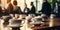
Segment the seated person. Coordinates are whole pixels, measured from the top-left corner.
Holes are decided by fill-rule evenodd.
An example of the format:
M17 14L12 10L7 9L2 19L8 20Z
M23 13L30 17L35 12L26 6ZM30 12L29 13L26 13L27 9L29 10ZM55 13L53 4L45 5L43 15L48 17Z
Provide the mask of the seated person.
M54 12L56 16L56 17L60 17L60 7L57 1L55 4Z
M5 7L8 7L4 9L6 10L8 14L13 14L13 6L11 2L11 0L9 0L9 2L7 6Z
M14 4L13 9L13 13L16 14L21 14L22 12L20 7L18 6L17 5L17 1L15 1L17 0L13 1L13 6Z
M45 14L49 17L51 13L51 5L46 1L48 0L43 0L42 8L41 12L43 13L41 14Z
M25 7L23 13L25 14L29 14L30 13L30 9L28 8L26 3L25 2Z
M35 13L36 10L34 5L32 1L30 5L32 6L31 9L30 13L32 14L36 14Z

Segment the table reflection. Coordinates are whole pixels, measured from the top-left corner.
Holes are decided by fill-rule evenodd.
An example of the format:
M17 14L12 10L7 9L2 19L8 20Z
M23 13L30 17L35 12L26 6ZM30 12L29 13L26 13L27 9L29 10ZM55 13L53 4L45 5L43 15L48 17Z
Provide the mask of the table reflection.
M46 16L40 16L40 15L39 16L36 16L34 14L29 14L28 16L24 14L15 14L15 16L13 14L11 14L7 16L3 16L0 19L3 19L1 21L1 27L3 28L4 26L3 26L3 23L5 23L4 25L7 24L7 23L5 23L5 22L10 22L8 23L7 27L10 27L11 28L11 27L19 27L20 28L21 27L23 29L27 30L27 29L32 29L32 30L35 30L36 29L48 28L48 27L60 26L60 22L59 22L60 20L59 20L60 18L55 18L52 13L51 17L53 17L54 18L46 17ZM6 19L7 21L5 21ZM7 19L9 19L7 20ZM16 22L16 21L18 21ZM21 21L19 22L19 21ZM9 21L8 21L9 20ZM3 22L4 21L4 22ZM3 22L3 23L2 23ZM21 25L21 26L20 25ZM3 26L3 27L2 27ZM15 29L15 28L14 29Z

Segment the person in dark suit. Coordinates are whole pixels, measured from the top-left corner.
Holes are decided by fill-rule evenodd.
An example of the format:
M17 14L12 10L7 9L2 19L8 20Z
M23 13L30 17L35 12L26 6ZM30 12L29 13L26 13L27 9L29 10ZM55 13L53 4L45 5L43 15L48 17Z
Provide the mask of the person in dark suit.
M48 0L43 0L42 9L41 11L42 13L48 15L46 16L50 16L51 12L51 5L46 1Z
M60 7L58 2L56 2L55 5L54 12L56 16L56 17L60 17Z
M8 6L7 10L10 10L8 12L10 13L8 14L13 14L13 5L10 3Z
M15 0L13 2L14 7L13 5L13 13L16 14L21 14L22 12L20 7L18 6L17 5L17 1Z
M25 6L23 13L27 15L30 14L30 9L28 8L26 3L24 4Z
M35 14L35 12L36 10L34 5L32 1L30 5L32 6L31 9L31 14Z

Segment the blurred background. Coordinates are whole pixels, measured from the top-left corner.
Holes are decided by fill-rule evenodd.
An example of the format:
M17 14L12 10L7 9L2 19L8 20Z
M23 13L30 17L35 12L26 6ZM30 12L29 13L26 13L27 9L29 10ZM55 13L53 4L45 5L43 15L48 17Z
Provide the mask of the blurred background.
M18 6L20 6L23 12L24 7L24 3L27 3L29 9L30 7L31 9L30 2L34 2L34 4L36 8L36 13L40 13L37 11L40 11L42 7L42 2L43 4L42 0L17 0L18 4ZM9 1L10 0L0 0L0 4L1 6L6 8L6 6ZM55 5L53 4L57 1L60 2L60 0L46 0L51 4L51 8L53 9ZM12 0L11 3L14 1L15 0ZM52 10L52 11L53 11L54 10Z
M0 27L0 30L3 30L5 28L5 29L9 29L9 26L7 26L12 24L12 25L15 25L18 26L18 28L14 26L14 28L13 28L13 26L12 26L12 30L15 30L15 29L20 29L21 26L20 25L21 25L20 23L23 21L26 21L23 23L23 25L22 25L22 29L24 29L24 30L29 30L29 26L31 26L30 29L32 28L33 30L36 30L36 29L42 29L42 28L46 28L48 26L48 27L55 27L56 28L55 26L60 26L60 11L59 10L60 10L60 7L58 7L58 9L55 9L56 6L55 4L56 2L59 2L59 6L60 6L60 0L47 0L49 4L47 4L47 9L46 6L41 5L44 3L43 0L16 0L17 1L17 4L14 4L14 2L13 2L14 0L0 0L0 5L1 7L0 8L1 11L0 11L1 13L0 14L1 17L0 17L0 25L1 27ZM58 11L58 13L55 13L55 14L53 13L54 9ZM48 9L48 6L49 4L51 5L51 9ZM32 9L33 11L28 11L28 12L25 12L24 10L26 10L27 11L27 10L31 10ZM51 10L51 14L49 14L50 13L50 11L46 11L46 9ZM39 11L41 11L42 9L44 9L43 11L43 13L41 13ZM30 14L28 12L34 12ZM31 2L33 2L31 6ZM12 8L12 5L13 5L13 8ZM44 8L42 8L42 6L44 7ZM47 13L44 13L46 11ZM17 21L17 22L14 22L14 21ZM59 27L59 30L60 30L60 27ZM33 8L31 8L33 6ZM3 10L3 12L1 12ZM5 10L6 12L4 12ZM11 12L13 13L11 14ZM36 14L38 15L36 16ZM57 16L55 17L55 15ZM58 19L57 17L59 17ZM15 6L15 5L17 5ZM20 6L18 7L18 6ZM9 8L9 7L11 7ZM20 9L20 8L22 8ZM37 9L35 10L35 9ZM12 11L12 10L14 10ZM22 10L20 11L20 10ZM15 12L15 11L17 11ZM21 11L23 11L21 12ZM5 13L7 13L5 14ZM35 13L37 13L35 14ZM11 20L9 21L9 20ZM12 21L10 22L10 21ZM19 21L21 21L19 22ZM27 25L27 24L29 24ZM35 26L35 25L37 25ZM45 26L47 26L45 27ZM16 28L14 29L14 28ZM11 1L11 2L10 2ZM16 2L15 2L16 3ZM58 5L58 4L57 4ZM8 6L8 7L7 7ZM29 8L29 9L28 9ZM45 8L45 9L44 8ZM10 10L11 10L11 11ZM45 10L45 11L44 10ZM36 11L36 12L35 11ZM19 25L19 26L18 26ZM32 25L32 26L31 25ZM20 26L20 27L19 26ZM27 29L28 28L28 29Z

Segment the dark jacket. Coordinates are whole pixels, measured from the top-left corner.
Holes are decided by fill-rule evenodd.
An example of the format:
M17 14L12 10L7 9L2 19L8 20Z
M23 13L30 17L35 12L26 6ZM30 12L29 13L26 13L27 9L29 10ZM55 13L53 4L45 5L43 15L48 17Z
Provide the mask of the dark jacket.
M2 17L2 13L3 14L1 6L0 7L0 17Z
M36 8L35 10L35 6L32 6L31 11L30 10L31 14L35 14Z
M60 16L60 6L58 6L58 12Z
M58 8L58 10L57 8L58 13L56 13L56 7L54 9L54 13L56 16L60 16L60 6L57 7Z
M0 5L0 14L2 14L2 9Z
M42 5L42 10L41 11L43 14L50 15L51 11L51 6L48 2L44 2Z

